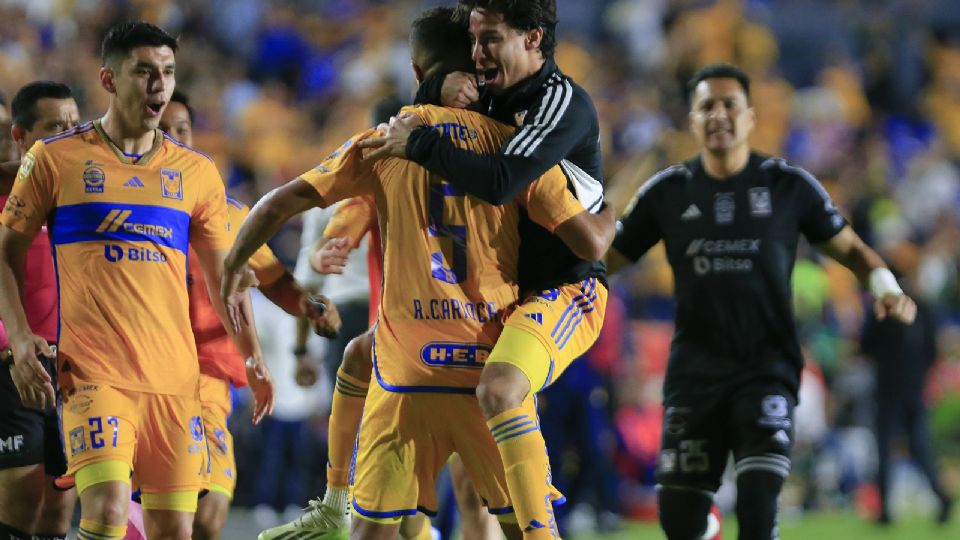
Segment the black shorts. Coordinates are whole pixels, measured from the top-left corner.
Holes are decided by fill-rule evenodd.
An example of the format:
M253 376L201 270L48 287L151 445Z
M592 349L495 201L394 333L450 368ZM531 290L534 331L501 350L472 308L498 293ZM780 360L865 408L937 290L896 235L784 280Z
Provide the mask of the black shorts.
M43 464L47 475L61 475L66 472L66 460L62 444L59 419L57 408L53 406L41 411L24 407L11 377L9 366L3 365L0 368L0 470L33 465ZM53 387L57 389L55 361L51 359L40 359L53 380Z
M719 488L729 453L733 452L738 474L750 470L763 470L787 477L790 469L789 453L793 445L795 396L784 384L777 382L755 382L708 391L702 389L709 384L706 380L703 387L677 393L666 402L656 474L657 484L699 490L713 493Z

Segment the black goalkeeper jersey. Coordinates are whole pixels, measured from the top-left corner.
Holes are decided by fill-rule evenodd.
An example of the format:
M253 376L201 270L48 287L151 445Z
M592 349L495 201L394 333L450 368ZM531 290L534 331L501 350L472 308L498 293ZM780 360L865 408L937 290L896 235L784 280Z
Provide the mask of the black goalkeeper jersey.
M539 71L498 96L485 92L482 98L483 112L498 121L519 127L497 155L481 155L458 148L440 136L435 129L417 129L410 136L406 148L409 158L464 191L493 204L501 204L510 200L553 166L560 165L568 180L568 186L588 211L598 211L602 202L602 167L599 142L599 124L594 104L586 91L561 72L552 59L547 59ZM605 281L606 268L602 261L584 261L575 256L560 239L533 222L522 212L520 230L519 286L524 292L546 289L592 277ZM420 86L416 101L420 103L439 103L443 77L437 77Z
M803 362L796 332L792 306L791 277L800 233L812 243L827 241L847 225L819 181L803 169L789 165L783 159L752 153L744 170L723 181L708 176L699 156L656 173L639 191L631 209L621 222L613 247L634 262L660 240L664 241L675 281L676 326L664 389L665 397L681 389L688 389L691 381L737 384L756 378L783 380L796 394Z

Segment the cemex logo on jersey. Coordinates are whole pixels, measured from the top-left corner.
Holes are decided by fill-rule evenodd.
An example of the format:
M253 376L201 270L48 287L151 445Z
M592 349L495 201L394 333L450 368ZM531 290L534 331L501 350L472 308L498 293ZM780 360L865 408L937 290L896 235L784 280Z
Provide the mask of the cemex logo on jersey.
M173 229L162 225L158 225L143 223L128 223L127 221L133 211L115 209L110 211L97 228L95 232L100 233L106 232L111 233L116 232L122 228L124 232L137 234L149 237L157 237L167 239L173 239Z
M24 438L22 434L14 435L4 438L0 438L0 454L19 454L23 448Z
M694 271L699 276L715 273L745 273L753 270L753 260L741 256L754 256L760 253L761 245L761 239L720 239L716 240L699 238L691 241L686 251L686 255L693 258Z

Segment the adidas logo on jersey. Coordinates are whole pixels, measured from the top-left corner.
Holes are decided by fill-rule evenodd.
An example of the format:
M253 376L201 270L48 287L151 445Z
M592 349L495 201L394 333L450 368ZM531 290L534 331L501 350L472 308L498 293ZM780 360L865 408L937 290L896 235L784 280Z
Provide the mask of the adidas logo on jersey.
M530 319L534 321L540 325L542 325L542 313L538 312L536 313L530 313L524 314L525 317Z
M680 217L680 219L684 221L688 221L696 219L701 217L701 212L695 204L690 204Z
M142 181L135 175L122 185L125 187L138 188L145 187Z

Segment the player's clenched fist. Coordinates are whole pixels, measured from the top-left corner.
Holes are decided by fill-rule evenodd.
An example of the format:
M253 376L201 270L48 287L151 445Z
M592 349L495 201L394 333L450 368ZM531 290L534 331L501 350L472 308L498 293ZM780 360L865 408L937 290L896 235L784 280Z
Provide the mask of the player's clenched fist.
M335 304L327 296L320 295L307 294L302 301L302 309L305 317L309 322L317 335L331 339L336 337L342 324L340 316Z
M445 77L441 90L441 103L445 106L459 108L465 108L479 100L479 90L475 74L464 72L452 72Z
M11 376L24 406L40 410L55 404L55 396L51 378L39 360L37 356L53 357L54 353L46 341L41 337L31 333L10 336L10 347L12 351L14 361L10 368Z
M875 313L878 320L883 320L888 317L892 318L905 324L910 324L914 321L917 311L917 306L913 299L904 294L887 294L875 301L874 306Z

